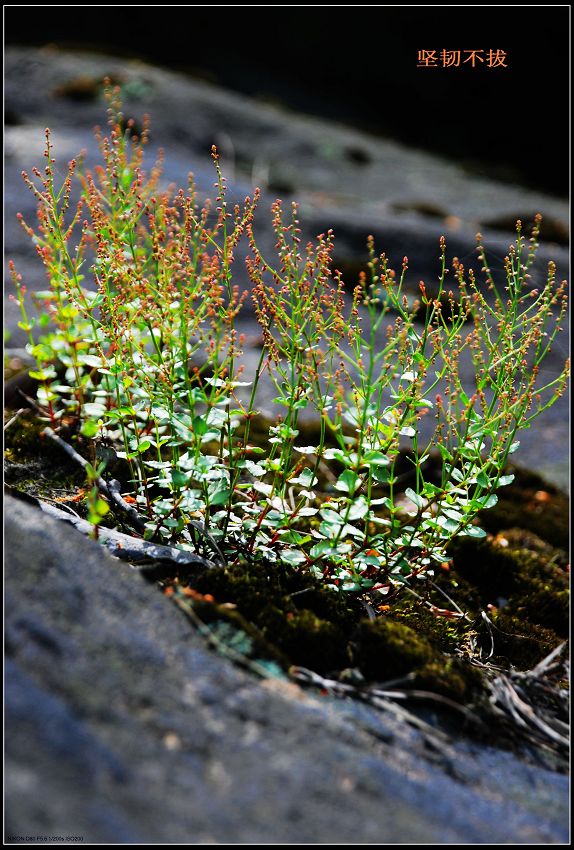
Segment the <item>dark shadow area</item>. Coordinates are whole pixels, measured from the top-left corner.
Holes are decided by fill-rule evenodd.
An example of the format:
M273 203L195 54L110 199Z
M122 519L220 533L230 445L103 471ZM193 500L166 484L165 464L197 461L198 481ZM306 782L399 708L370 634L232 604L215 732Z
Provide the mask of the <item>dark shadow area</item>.
M569 7L565 6L439 7L205 7L52 7L6 7L5 11L6 44L56 45L136 56L211 81L227 88L325 118L334 119L378 135L394 137L406 143L440 153L474 171L502 180L516 182L562 196L567 195L569 138L567 128L568 106ZM461 51L460 67L442 67L441 50ZM437 67L418 67L418 53L423 50L436 50ZM505 67L488 67L488 53L505 52ZM469 50L482 51L473 68Z

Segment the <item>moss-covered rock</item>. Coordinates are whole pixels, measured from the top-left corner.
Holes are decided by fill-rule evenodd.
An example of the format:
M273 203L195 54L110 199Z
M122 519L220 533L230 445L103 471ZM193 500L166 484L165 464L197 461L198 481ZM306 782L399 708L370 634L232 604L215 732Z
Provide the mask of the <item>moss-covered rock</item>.
M556 527L566 499L536 476L520 472L515 485L504 489L499 505L483 514L482 525L495 533L483 541L461 538L451 545L452 564L449 570L438 570L431 584L419 583L416 594L393 592L382 607L379 599L333 591L302 570L270 562L254 553L240 555L225 567L212 568L201 575L164 570L148 574L178 596L178 603L192 606L200 620L224 642L229 639L240 653L248 646L251 654L280 664L284 669L291 665L305 666L323 675L336 676L347 668L358 669L368 683L405 679L408 687L441 694L459 702L470 702L481 689L482 674L465 659L477 650L497 664L525 669L537 663L566 637L569 623L567 554L557 544L562 538ZM85 483L84 471L57 446L42 437L43 423L27 411L6 431L7 482L32 495L55 499L76 493ZM82 454L88 451L81 438L69 433L64 435ZM508 521L509 513L521 519L521 526L511 528L501 524ZM365 618L365 605L384 614L373 620ZM541 534L532 533L532 517L536 515Z
M25 411L5 432L5 482L30 495L57 498L66 493L71 493L85 482L85 474L79 465L75 463L52 442L41 434L47 423L41 421L30 411Z
M455 571L478 591L482 607L504 608L506 613L521 617L523 622L528 622L552 629L560 638L568 635L569 611L568 575L564 563L564 553L551 547L533 535L514 528L480 544L463 539L457 542L453 547Z
M340 626L318 616L313 611L306 609L286 613L274 606L266 606L261 615L260 620L264 635L276 644L280 650L286 653L295 665L307 667L321 674L333 674L349 665L348 637Z
M334 672L348 665L347 641L357 619L357 601L327 588L309 576L277 564L270 564L262 560L240 562L228 568L217 568L196 579L193 585L198 591L211 594L220 603L233 603L252 622L258 627L267 640L288 656L292 664L309 667L320 673Z
M491 612L489 616L490 623L483 623L479 631L479 644L487 654L493 651L495 657L500 661L506 661L518 670L526 670L530 669L547 656L560 642L557 638L556 632L525 619L502 610Z
M419 689L442 695L462 704L473 701L478 694L485 689L483 677L479 669L458 658L443 658L438 661L432 661L426 664L415 673L413 684Z
M373 620L363 620L359 623L354 640L354 662L366 678L373 681L382 682L403 677L414 672L430 662L439 662L440 656L427 638L408 626L384 617Z

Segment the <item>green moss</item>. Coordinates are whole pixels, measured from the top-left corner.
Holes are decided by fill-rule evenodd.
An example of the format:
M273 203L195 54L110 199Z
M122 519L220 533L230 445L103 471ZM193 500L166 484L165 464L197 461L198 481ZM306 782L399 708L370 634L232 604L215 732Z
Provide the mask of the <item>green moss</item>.
M442 616L435 616L423 602L408 596L404 600L399 600L389 616L393 620L408 626L419 635L423 635L436 650L449 653L454 652L460 645L468 628L468 624L463 618L452 619ZM444 605L449 604L443 599Z
M6 455L11 460L16 462L25 458L39 459L40 448L45 442L41 435L46 424L31 415L31 411L24 411L15 423L10 426L4 434Z
M432 661L426 664L416 672L414 679L414 687L440 694L462 704L472 701L484 688L484 683L482 675L478 668L474 667L458 658L441 658L440 661Z
M328 619L348 631L356 620L357 602L350 597L331 590L306 574L279 564L271 564L262 559L251 561L243 560L226 568L217 568L199 577L194 586L202 593L211 593L221 602L228 601L237 603L247 616L256 620L265 606L270 603L275 603L286 613L295 613L303 609L311 611L320 618Z
M271 660L286 670L290 663L288 656L278 650L274 644L266 639L265 635L242 615L240 611L226 605L222 605L205 600L195 599L189 599L182 595L177 599L183 608L192 608L200 622L215 641L230 651L249 658Z
M464 540L458 541L453 548L456 572L477 589L482 607L493 606L521 616L523 620L552 629L560 637L567 636L569 623L568 573L560 563L564 558L564 553L550 548L542 541L520 531L515 530L499 534L494 540L487 540L479 544ZM515 548L512 542L520 544Z
M81 467L67 456L61 449L48 439L41 435L46 423L42 422L30 412L25 412L5 433L5 480L7 484L30 495L40 497L57 498L73 492L85 484L85 474Z
M239 563L229 568L218 568L211 570L194 581L194 588L201 593L213 595L218 603L235 603L243 615L259 629L266 640L288 656L293 664L310 667L320 673L333 672L348 664L347 641L357 617L352 599L321 586L317 581L291 569L262 561Z
M508 613L504 610L490 614L491 627L484 623L479 632L479 643L488 654L493 647L495 657L499 659L505 659L517 669L526 670L530 669L543 659L558 645L559 641L554 631Z
M433 649L428 639L411 628L401 623L383 617L375 620L362 620L358 626L355 639L354 661L367 679L381 682L403 677L422 667L432 661L438 662L440 657L437 651Z
M273 605L268 605L263 610L259 619L265 636L276 644L280 650L286 653L295 665L307 667L321 674L333 674L347 666L350 660L347 645L348 637L340 626L321 618L315 613L307 609L286 613Z

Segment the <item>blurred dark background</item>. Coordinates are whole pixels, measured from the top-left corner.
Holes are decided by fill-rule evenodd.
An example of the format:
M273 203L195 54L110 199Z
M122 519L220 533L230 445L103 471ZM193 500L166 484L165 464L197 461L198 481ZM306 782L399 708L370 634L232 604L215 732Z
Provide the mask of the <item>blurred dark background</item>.
M5 39L7 44L56 45L138 57L292 109L335 120L444 155L472 171L565 196L569 186L569 6L496 6L228 7L127 6L45 7L9 6L5 8ZM505 50L507 67L417 68L418 50Z

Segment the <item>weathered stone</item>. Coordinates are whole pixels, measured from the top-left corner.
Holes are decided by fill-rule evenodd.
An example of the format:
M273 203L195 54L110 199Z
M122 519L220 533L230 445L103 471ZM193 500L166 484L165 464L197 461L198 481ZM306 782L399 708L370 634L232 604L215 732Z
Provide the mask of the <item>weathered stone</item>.
M29 505L6 499L6 792L7 837L39 835L83 836L84 843L563 843L567 840L568 778L522 761L512 754L454 739L438 751L430 749L424 735L391 714L358 704L314 698L281 680L261 681L209 651L181 612L140 575L68 526L46 517Z

